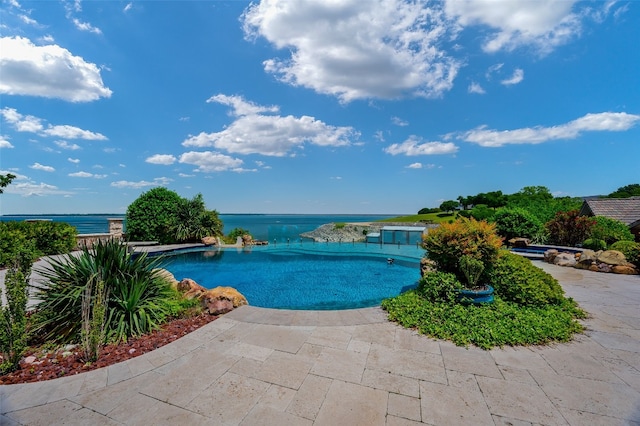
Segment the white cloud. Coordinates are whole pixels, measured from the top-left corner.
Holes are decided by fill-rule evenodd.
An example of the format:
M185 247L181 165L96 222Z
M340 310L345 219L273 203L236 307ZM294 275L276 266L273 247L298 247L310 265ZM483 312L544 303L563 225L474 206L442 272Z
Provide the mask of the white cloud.
M246 101L243 97L235 95L231 96L220 94L210 97L207 101L207 103L217 103L233 107L229 115L237 116L257 115L261 113L279 113L279 107L275 106L261 106L249 101Z
M71 177L88 178L92 178L101 179L107 177L107 175L101 174L95 174L83 171L78 171L80 172L70 173L67 175Z
M264 107L245 101L241 97L219 95L209 98L209 102L218 102L232 107L231 115L237 117L235 121L220 132L212 133L203 132L198 135L190 137L181 144L188 147L212 147L232 153L241 154L260 154L268 156L285 156L293 149L308 143L320 146L345 146L350 144L351 138L356 138L360 135L351 127L338 127L328 125L321 121L309 116L296 117L292 116L266 115L260 114L264 112L277 112L279 108L274 106Z
M89 32L100 35L102 32L99 28L95 27L91 24L87 22L83 22L81 21L77 18L73 18L72 21L74 25L78 30L83 31Z
M391 118L392 123L395 125L402 127L408 126L409 124L409 122L398 117L395 116Z
M176 157L172 155L166 154L157 154L150 157L146 158L145 162L153 164L164 165L170 165L176 162Z
M82 148L78 145L74 143L75 144L70 144L66 141L55 141L54 143L59 147L63 149L70 150L77 150Z
M83 58L71 54L68 50L53 44L41 46L34 45L29 39L22 37L1 37L0 42L0 73L3 77L0 81L0 94L35 96L50 98L58 98L73 102L84 102L93 101L103 97L109 98L113 94L111 90L104 86L99 69L95 64L86 62Z
M427 155L452 154L458 151L458 147L452 142L422 142L420 138L412 135L405 141L399 144L393 144L384 149L384 152L393 155L402 154L408 156Z
M483 94L487 93L486 92L479 83L473 82L469 85L468 89L468 93Z
M46 172L54 172L55 170L55 168L50 166L43 165L37 162L30 166L29 167L35 170L45 171Z
M180 177L187 178L194 177L197 175L191 174L179 173L178 176Z
M0 149L5 148L5 149L10 148L14 148L14 147L9 141L7 136L1 135L0 136Z
M244 162L240 159L235 158L216 152L207 151L201 152L196 152L193 151L184 153L180 156L179 163L196 165L199 172L215 172L230 171L244 171L241 167Z
M127 13L125 12L127 12L133 8L133 4L131 3L129 3L124 7L123 12Z
M59 195L67 196L73 194L72 192L60 190L56 186L44 183L22 182L15 182L4 190L7 193L12 193L21 195L24 197L38 196Z
M67 158L68 161L72 163L76 164L80 163L80 159L76 159L72 158L68 157L70 158Z
M407 166L406 167L406 168L415 169L419 169L423 168L423 164L418 162L414 163L413 163Z
M81 129L77 127L68 125L56 125L52 126L50 125L47 129L43 130L43 134L48 136L59 137L70 139L98 140L107 140L107 137L101 134Z
M510 78L502 80L501 83L503 85L514 85L519 83L523 81L524 77L524 72L522 69L516 68L518 69L515 69L513 74Z
M142 180L137 182L124 180L112 182L111 186L119 188L141 188L153 186L165 186L173 180L165 177L159 177L161 178L156 178L151 182Z
M322 0L264 0L248 7L243 15L244 31L248 39L263 37L279 49L290 51L291 55L288 59L274 58L264 61L264 69L286 83L309 88L321 93L336 96L343 102L372 98L394 99L405 96L436 97L451 89L460 64L441 49L440 44L451 39L454 30L448 22L440 4L422 1L408 2L401 0L347 0L339 2Z
M640 115L621 113L607 112L603 113L591 113L565 124L549 127L541 126L501 131L489 129L483 126L461 134L459 139L486 147L499 147L510 144L537 144L560 139L573 139L588 131L625 131L636 125L640 119Z
M448 16L457 19L458 23L463 27L474 25L487 26L493 30L483 44L483 50L490 53L502 50L511 51L522 46L532 46L541 54L547 54L555 48L580 35L582 27L582 17L579 13L572 11L576 0L548 0L526 1L500 0L481 0L469 1L447 0L445 7Z
M0 110L0 115L18 131L25 132L37 133L42 136L60 137L70 139L101 140L107 140L106 136L101 134L81 129L77 127L68 125L49 125L45 128L42 123L42 119L32 116L24 116L15 109L6 107Z

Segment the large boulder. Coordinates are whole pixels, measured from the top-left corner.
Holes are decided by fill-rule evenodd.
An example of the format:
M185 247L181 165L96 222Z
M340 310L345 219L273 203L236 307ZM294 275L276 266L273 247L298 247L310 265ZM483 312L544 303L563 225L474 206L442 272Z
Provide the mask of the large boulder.
M177 289L183 293L183 297L187 299L201 298L203 294L207 292L207 289L197 283L193 280L189 278L185 278L178 283Z
M597 260L600 263L604 263L610 265L621 265L619 266L627 265L628 263L623 253L619 251L613 250L606 250L598 255Z
M155 276L157 276L162 279L169 283L173 289L177 289L179 283L178 281L172 273L165 269L161 268L157 268L152 271L157 275Z
M550 249L545 251L543 257L544 257L544 261L548 263L554 263L554 260L555 258L559 253L557 249Z
M508 242L511 247L518 248L525 248L529 246L530 242L530 240L526 238L513 238L509 240L508 241Z
M575 266L576 262L575 255L570 253L560 253L553 259L553 263L559 266L564 266L566 267L571 266Z
M213 236L206 236L201 239L202 244L203 244L206 246L218 245L218 238Z
M638 270L631 265L616 265L611 268L611 272L618 274L634 275L638 274Z
M597 256L593 250L585 249L580 253L576 263L575 268L589 270L591 266L596 264Z
M218 315L226 313L240 306L248 304L246 298L234 288L230 287L224 287L220 286L210 290L207 290L200 298L202 305L211 315Z

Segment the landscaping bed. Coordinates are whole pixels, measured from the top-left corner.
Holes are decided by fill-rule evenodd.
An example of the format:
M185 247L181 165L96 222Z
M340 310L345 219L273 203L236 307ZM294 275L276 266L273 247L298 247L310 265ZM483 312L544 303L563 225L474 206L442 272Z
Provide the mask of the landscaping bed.
M43 381L81 373L109 366L150 352L176 340L215 320L218 316L206 314L202 314L187 318L175 319L164 324L156 331L116 344L110 344L102 347L99 358L93 364L82 361L82 351L80 346L69 347L62 346L56 349L47 348L47 346L33 347L28 349L18 370L0 377L0 384L5 385ZM23 362L31 359L30 363Z

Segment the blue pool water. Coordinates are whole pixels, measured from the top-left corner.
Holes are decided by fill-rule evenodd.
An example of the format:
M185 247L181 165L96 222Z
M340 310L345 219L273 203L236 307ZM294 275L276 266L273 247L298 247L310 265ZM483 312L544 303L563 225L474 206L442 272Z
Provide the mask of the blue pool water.
M250 250L205 250L189 251L172 255L167 260L165 266L177 279L190 278L207 288L219 286L231 286L241 292L252 306L283 309L322 310L337 310L376 306L385 298L395 296L416 285L419 278L419 259L424 252L414 246L383 246L368 244L308 244L255 247ZM393 265L387 262L390 256L394 259Z

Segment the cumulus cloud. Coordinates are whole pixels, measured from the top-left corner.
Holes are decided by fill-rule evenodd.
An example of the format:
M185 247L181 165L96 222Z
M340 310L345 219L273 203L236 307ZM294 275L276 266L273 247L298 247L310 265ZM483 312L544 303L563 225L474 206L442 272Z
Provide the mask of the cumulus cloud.
M84 130L74 126L66 125L53 125L49 124L45 127L41 118L36 117L29 115L25 116L17 112L16 109L6 107L0 110L0 115L19 132L28 132L35 133L45 137L59 137L69 139L100 140L107 140L106 136L99 133ZM61 148L62 146L56 142Z
M421 169L423 166L423 164L418 162L414 163L413 163L407 166L406 167L406 168L415 169Z
M640 115L629 114L625 113L603 112L605 113L591 113L565 124L549 127L541 126L502 131L490 129L483 126L461 134L459 139L485 147L499 147L511 144L537 144L559 139L574 139L585 132L594 131L625 131L635 126L640 119Z
M4 190L7 193L12 193L21 195L24 197L40 196L59 195L68 196L74 194L72 192L61 190L56 186L44 183L35 183L30 181L28 182L15 182Z
M328 2L324 0L264 0L248 7L242 17L246 38L251 39L263 37L277 48L292 53L289 58L274 58L264 61L264 69L286 83L309 88L319 93L336 96L343 102L372 98L392 99L406 96L437 97L450 90L461 64L442 49L440 44L451 39L453 29L439 4L422 1L408 2L401 0L347 0L339 2Z
M501 84L506 86L518 84L523 81L524 77L524 71L521 69L517 68L516 70L515 68L513 75L510 77L501 81Z
M78 145L74 143L75 144L70 144L66 141L55 141L54 143L59 147L62 149L69 150L78 150L82 148Z
M458 148L453 142L423 142L419 137L412 135L405 142L393 144L384 149L384 152L392 155L396 155L400 154L408 156L428 155L451 154L458 152Z
M80 162L80 159L75 159L70 157L66 159L68 160L68 161L72 163L77 164Z
M243 163L242 159L233 158L229 156L216 152L207 151L201 152L190 151L182 154L180 157L179 162L185 164L189 164L197 166L197 171L202 172L243 171L247 171L241 167Z
M123 180L112 182L110 185L117 188L141 188L153 186L166 186L173 180L165 177L161 177L159 178L155 178L152 182L141 180L143 181L129 181Z
M83 171L78 171L80 172L70 173L67 175L70 177L88 178L92 178L101 179L107 177L107 175L103 174L95 174Z
M166 154L156 154L152 156L145 159L145 162L153 164L164 165L170 165L176 162L176 157L172 155Z
M492 30L483 45L483 50L492 53L503 50L510 51L522 46L532 46L541 54L547 54L557 47L580 35L582 28L583 15L574 11L575 0L558 1L554 0L521 1L505 0L479 0L469 1L447 0L445 6L446 13L449 17L457 19L458 23L463 27L474 25L488 26Z
M3 148L13 148L15 147L11 144L6 136L0 135L0 149Z
M237 118L221 132L207 133L203 132L185 140L182 145L188 147L212 147L232 153L241 154L259 154L269 156L285 156L296 147L300 147L307 143L320 146L344 146L349 145L352 138L356 138L360 135L351 127L338 127L329 125L312 117L306 116L297 117L291 116L267 115L263 113L275 113L279 108L274 106L264 107L245 101L242 97L234 96L217 95L209 99L209 102L216 102L233 107L229 114Z
M392 123L395 125L402 127L408 126L409 124L409 122L398 117L395 116L391 118Z
M479 83L473 82L469 85L468 90L469 93L481 94L485 94L486 92Z
M31 169L43 171L48 172L54 172L55 170L55 168L50 166L43 165L37 162L30 166L29 166Z
M74 25L78 30L92 33L100 35L102 32L100 29L87 22L83 22L81 21L77 18L73 18L72 21Z
M3 77L0 81L0 94L34 96L50 98L57 98L73 102L84 102L93 101L104 97L109 98L112 92L109 88L105 87L100 74L100 69L95 64L87 62L82 58L55 44L37 46L28 39L23 37L1 37L0 42L0 73Z

